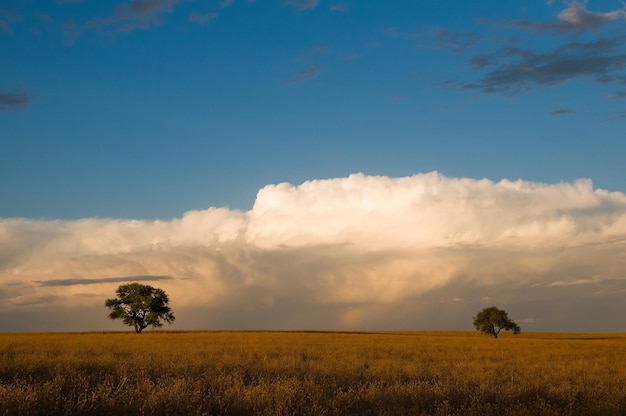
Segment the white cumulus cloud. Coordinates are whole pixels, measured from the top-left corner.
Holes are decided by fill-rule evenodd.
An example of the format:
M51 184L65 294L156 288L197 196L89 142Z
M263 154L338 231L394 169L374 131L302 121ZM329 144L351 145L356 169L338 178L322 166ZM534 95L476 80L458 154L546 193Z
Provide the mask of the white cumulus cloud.
M83 309L78 329L109 328L103 303L122 281L141 280L168 291L178 317L176 325L188 328L338 328L333 316L353 306L360 312L359 328L433 327L470 329L472 316L486 301L509 308L511 317L532 318L536 329L588 329L576 315L597 304L617 306L626 289L626 195L594 188L589 179L568 183L546 184L523 181L451 178L435 172L400 178L355 174L341 178L269 185L259 190L254 206L248 213L220 207L191 212L170 221L123 220L94 218L71 221L47 221L18 218L0 218L0 318L0 330L76 328L63 319L68 310ZM561 314L554 314L555 305L561 305Z

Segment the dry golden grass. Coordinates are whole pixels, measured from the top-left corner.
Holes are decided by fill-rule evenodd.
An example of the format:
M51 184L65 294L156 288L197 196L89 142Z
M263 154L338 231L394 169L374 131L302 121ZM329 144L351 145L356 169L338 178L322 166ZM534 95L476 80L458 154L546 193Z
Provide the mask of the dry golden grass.
M602 334L528 333L515 336L507 334L498 339L470 332L382 332L360 333L319 332L149 332L139 335L132 333L86 333L0 334L0 414L13 415L133 414L142 415L423 415L626 415L626 334Z

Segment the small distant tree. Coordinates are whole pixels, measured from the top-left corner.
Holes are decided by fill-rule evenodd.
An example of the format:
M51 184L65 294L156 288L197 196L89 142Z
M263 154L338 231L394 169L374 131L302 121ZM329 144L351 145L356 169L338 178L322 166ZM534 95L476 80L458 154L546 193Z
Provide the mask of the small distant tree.
M121 318L124 324L134 327L135 331L139 334L148 326L157 327L163 326L163 322L170 324L176 319L168 306L169 300L167 295L162 289L138 283L132 283L128 284L120 285L116 292L117 298L106 300L105 306L111 310L109 318L113 320Z
M521 331L519 325L509 318L507 312L496 307L492 305L492 307L485 308L476 315L473 322L477 330L486 334L491 335L495 338L498 338L498 334L503 330L507 331L511 331L515 334L519 334Z

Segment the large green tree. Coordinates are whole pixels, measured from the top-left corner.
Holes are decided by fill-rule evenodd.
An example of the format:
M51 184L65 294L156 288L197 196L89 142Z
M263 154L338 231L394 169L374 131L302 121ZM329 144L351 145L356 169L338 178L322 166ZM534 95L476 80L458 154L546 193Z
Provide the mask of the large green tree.
M507 312L496 307L492 305L492 307L485 308L476 315L473 322L477 330L481 332L498 338L498 334L503 330L507 331L511 331L515 334L521 333L520 327L512 320L508 316Z
M105 306L111 310L109 317L111 319L122 319L125 325L133 326L137 334L140 333L148 326L159 327L163 326L163 322L170 324L176 319L168 306L169 300L167 295L162 289L138 283L131 283L129 284L120 285L116 292L117 296L116 298L106 300Z

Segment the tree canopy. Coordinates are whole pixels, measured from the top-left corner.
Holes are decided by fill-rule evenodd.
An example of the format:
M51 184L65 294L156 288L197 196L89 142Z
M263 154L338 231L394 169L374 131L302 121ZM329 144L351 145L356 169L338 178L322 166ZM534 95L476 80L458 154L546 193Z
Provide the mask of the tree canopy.
M498 334L503 330L507 331L511 331L515 334L521 333L520 327L512 320L508 316L507 312L496 307L492 305L492 307L485 308L476 315L473 322L477 330L481 332L498 338Z
M117 296L116 298L106 300L105 307L110 308L109 318L113 320L121 318L124 324L134 327L136 333L141 333L147 326L158 327L163 326L163 322L170 324L176 319L168 306L169 300L167 295L162 289L138 283L132 283L128 284L120 285L116 292Z

